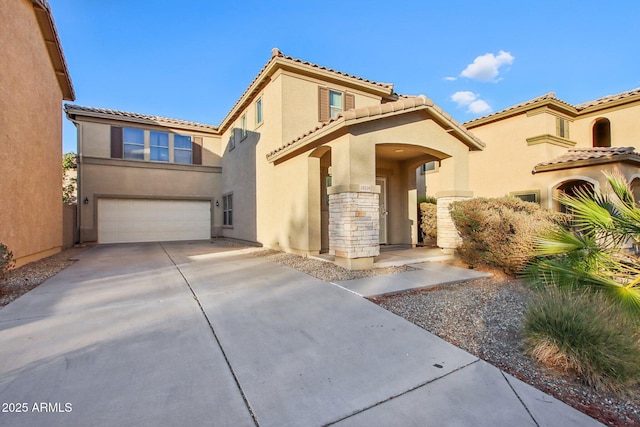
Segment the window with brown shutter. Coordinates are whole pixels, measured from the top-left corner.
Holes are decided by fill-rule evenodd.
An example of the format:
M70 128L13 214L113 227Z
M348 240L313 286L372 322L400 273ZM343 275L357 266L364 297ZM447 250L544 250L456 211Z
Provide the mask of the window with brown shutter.
M123 158L123 128L119 127L111 126L111 148L110 150L111 158Z
M319 87L318 95L319 103L318 109L319 113L319 122L327 122L330 118L329 92L329 90L327 87Z
M318 102L319 122L326 122L335 117L342 112L348 110L355 108L355 98L354 94L344 92L330 89L327 87L320 86L318 89Z
M202 147L203 141L202 137L194 137L192 141L192 163L195 165L201 165L202 163Z
M355 107L355 97L353 94L347 93L345 95L345 104L344 109L345 111L356 108Z

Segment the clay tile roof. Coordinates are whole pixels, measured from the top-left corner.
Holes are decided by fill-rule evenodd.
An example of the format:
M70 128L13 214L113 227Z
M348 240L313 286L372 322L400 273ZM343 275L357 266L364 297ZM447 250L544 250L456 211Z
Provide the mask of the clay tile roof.
M556 165L564 165L580 161L593 160L615 161L618 156L626 155L640 162L640 153L635 152L635 147L609 147L605 148L589 148L571 149L566 153L550 161L537 164L534 168L534 173L541 167Z
M89 113L86 115L101 115L114 116L118 118L132 119L135 121L152 121L156 123L168 125L185 126L199 128L210 131L217 131L217 127L212 125L177 119L142 114L101 108L88 107L69 104L65 104L65 110L67 114Z
M579 104L575 106L578 110L583 110L593 106L600 105L619 100L630 97L634 95L640 95L640 87L632 90L618 94L610 95L594 100Z
M423 95L413 97L404 97L396 101L370 106L361 107L345 111L330 120L319 125L267 154L267 159L286 149L297 144L308 137L330 127L336 127L343 123L347 123L358 119L367 118L375 119L379 117L390 115L397 112L407 112L410 110L427 107L433 109L450 122L453 127L479 145L484 146L482 142L451 117L447 114L430 99Z
M467 127L471 127L478 122L483 123L489 119L507 114L533 105L537 103L542 103L546 101L554 101L563 104L571 109L575 108L574 106L556 97L554 92L550 92L543 95L513 106L507 108L494 113L483 116L469 121L463 124Z
M393 94L393 84L377 82L359 77L306 61L285 55L279 48L273 48L271 52L271 57L248 86L222 121L220 127L223 131L231 119L235 117L235 111L244 101L245 97L252 91L257 90L255 86L263 77L265 72L275 60L284 60L296 64L304 65L315 69L329 72L341 76L357 80L362 83L371 84L379 87L389 92L389 96Z
M297 63L309 66L321 70L326 71L337 74L341 76L352 78L366 83L372 84L391 90L393 89L393 83L387 83L377 82L366 79L350 74L346 73L313 63L285 55L284 53L277 48L273 48L272 51L272 58L276 57L281 58Z

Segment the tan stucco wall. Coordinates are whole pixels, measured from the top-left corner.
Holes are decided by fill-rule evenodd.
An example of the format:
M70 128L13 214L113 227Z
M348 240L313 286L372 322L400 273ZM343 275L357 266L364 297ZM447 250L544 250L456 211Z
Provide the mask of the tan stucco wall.
M632 146L640 150L640 140L637 135L640 135L640 120L637 119L640 115L640 103L635 103L609 109L602 110L580 116L575 122L571 124L571 138L578 142L578 146L587 147L592 146L592 129L596 120L600 118L605 118L609 119L611 127L611 142L612 146L621 147Z
M59 251L62 244L62 192L61 188L62 124L61 106L62 96L41 32L38 26L31 1L22 0L2 1L0 9L0 43L2 54L0 65L0 138L2 145L0 152L0 170L2 174L0 181L0 242L6 244L19 265L44 257Z
M127 163L142 163L123 160L119 160L116 167L112 161L104 164L95 164L85 163L82 167L82 183L79 201L81 209L81 238L83 242L97 241L97 215L96 210L98 197L112 197L117 196L141 198L172 199L211 199L215 202L215 198L220 192L220 174L202 166L188 166L183 170L154 169L128 166ZM212 234L215 235L222 223L221 214L214 208L212 219ZM83 203L86 196L88 203Z

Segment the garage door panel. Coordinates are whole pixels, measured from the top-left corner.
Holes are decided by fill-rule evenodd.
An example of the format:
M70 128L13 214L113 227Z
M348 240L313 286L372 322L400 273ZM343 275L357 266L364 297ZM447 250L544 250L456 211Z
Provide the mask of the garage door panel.
M140 199L98 199L98 243L118 243L209 239L211 235L211 210L209 201L162 200Z

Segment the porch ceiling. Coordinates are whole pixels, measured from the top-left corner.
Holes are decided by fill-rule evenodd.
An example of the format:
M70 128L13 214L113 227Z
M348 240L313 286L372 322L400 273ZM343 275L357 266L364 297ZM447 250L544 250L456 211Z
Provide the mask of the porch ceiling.
M437 161L437 157L433 156L426 148L405 144L378 144L376 147L376 157L388 159L396 161L404 161L419 158L431 158Z

